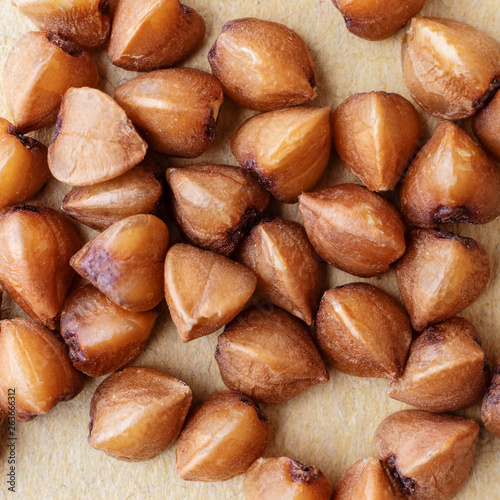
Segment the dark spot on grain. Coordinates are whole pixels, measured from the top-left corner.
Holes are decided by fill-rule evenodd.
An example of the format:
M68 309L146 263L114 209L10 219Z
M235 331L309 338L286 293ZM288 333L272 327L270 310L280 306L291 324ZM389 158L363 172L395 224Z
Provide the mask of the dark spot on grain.
M344 21L347 29L351 32L356 34L362 32L364 22L360 19L348 17L346 17L342 14L344 17Z
M205 134L210 141L211 142L213 142L215 138L216 134L216 121L213 115L213 111L211 108L210 112L210 116L206 124L205 130Z
M266 175L262 173L262 172L259 168L255 158L250 158L243 162L243 167L253 175L258 181L261 186L268 191L272 191L273 187L275 187L275 183L272 177Z
M482 108L488 104L493 98L500 87L500 80L493 79L484 95L479 98L473 105L474 109L478 110Z
M230 29L236 24L239 24L237 23L241 20L230 20L223 25L221 32L222 33Z
M220 346L221 345L217 344L214 356L215 356L216 360L217 360L221 357L221 353Z
M54 33L47 33L46 37L49 42L57 46L63 51L69 55L73 57L79 57L83 55L83 50L77 45L70 41L65 39Z
M264 217L266 218L262 218L259 224L266 224L271 223L275 221L279 222L281 219L280 217L276 217L272 218L270 217Z
M340 285L334 288L336 290L342 289L348 286L350 284L342 284L344 285Z
M468 249L472 248L476 246L476 242L474 239L466 237L462 237L456 234L451 232L438 230L433 230L436 236L441 239L452 240L456 241L461 244Z
M257 221L260 215L260 211L254 207L248 207L242 215L238 224L226 232L226 237L224 246L224 250L230 253L232 253L242 238L247 234Z
M110 4L109 0L101 0L99 4L98 8L102 15L108 15L110 12Z
M242 394L240 397L241 402L252 407L255 410L260 421L267 421L267 417L259 405L252 400L246 396Z
M475 219L474 214L472 210L465 206L452 207L440 206L434 212L432 216L432 222L435 224L462 223L474 223Z
M426 340L428 344L435 344L442 343L444 338L444 334L442 330L440 328L432 326L425 331L425 340Z
M397 457L393 455L387 459L387 464L393 476L396 478L403 488L405 494L409 495L414 492L415 488L415 482L410 478L406 477L400 473L399 468L397 464Z
M9 212L22 212L22 211L35 213L39 213L43 212L44 208L42 207L35 206L31 205L19 205L10 209Z
M59 135L61 131L63 123L63 120L61 114L58 114L56 123L56 127L54 136L53 141L55 141Z
M96 246L90 248L88 252L82 259L79 264L79 268L85 277L99 288L102 290L112 286L120 276L120 271L108 254L96 245Z
M290 476L294 482L303 483L312 483L318 480L321 475L321 471L317 467L313 466L305 465L298 461L291 459L289 467Z
M490 405L497 405L500 401L500 383L494 379L485 396L484 403Z
M213 62L213 61L215 58L217 49L216 44L217 46L217 40L212 46L209 51L208 56L209 63Z
M19 140L24 147L30 150L40 147L41 143L34 139L30 137L23 135L20 130L16 127L11 124L7 128L7 134L14 136L18 140Z
M62 329L61 332L63 338L69 349L69 356L72 363L80 363L86 361L86 359L81 350L76 332L74 330L70 330Z
M188 15L192 14L194 10L190 7L186 5L182 4L180 4L182 10L184 14Z

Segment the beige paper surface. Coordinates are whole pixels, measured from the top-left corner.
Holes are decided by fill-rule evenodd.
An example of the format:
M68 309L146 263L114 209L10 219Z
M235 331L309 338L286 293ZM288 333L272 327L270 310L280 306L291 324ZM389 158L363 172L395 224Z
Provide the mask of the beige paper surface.
M100 380L92 379L74 401L59 404L49 415L18 425L17 458L17 498L30 499L160 499L242 499L243 475L223 483L210 484L183 482L175 475L175 447L146 463L128 463L117 461L87 445L89 400ZM349 95L362 91L381 90L400 93L407 97L400 66L400 45L402 31L385 42L370 42L361 40L348 33L340 15L329 0L247 0L239 2L228 0L191 0L187 3L200 12L207 22L207 36L202 49L184 65L209 71L206 55L224 22L236 18L252 16L284 23L298 32L310 47L317 70L319 95L313 104L336 106ZM263 405L271 422L272 438L266 454L270 456L286 455L320 467L334 484L346 469L359 459L376 454L372 441L374 429L385 416L406 407L386 397L388 381L350 377L332 371L330 383L313 388L288 403L280 405ZM180 378L191 386L196 402L202 401L212 391L224 389L213 355L217 338L216 334L181 345L164 305L149 344L133 364L153 367ZM500 220L481 227L449 226L463 235L474 237L483 243L494 256L493 279L488 291L462 314L475 324L482 335L489 362L500 356L500 323L498 261L500 238ZM500 440L481 429L474 470L466 486L456 498L462 500L500 500ZM500 11L497 0L429 0L422 14L444 16L469 23L500 39ZM230 135L250 113L227 101L222 108L216 142L205 154L196 160L235 164L229 149ZM0 0L0 68L4 65L9 49L22 33L34 29L34 25L11 5L9 0ZM115 86L136 75L113 67L106 53L94 51L93 56L98 64L101 77L100 88L111 94ZM320 185L324 187L354 179L334 154ZM68 188L52 180L35 199L57 209ZM361 280L324 265L325 287ZM379 278L367 280L398 296L393 271ZM6 297L2 311L3 317L15 317L23 313ZM0 468L0 499L6 492L5 461L2 457ZM296 204L281 209L286 217L300 220ZM33 134L48 145L53 133L53 129ZM0 83L0 116L10 117L6 109L3 91ZM436 122L420 110L426 124L426 134L430 134ZM479 419L479 405L464 414ZM188 163L169 159L169 166ZM88 238L93 232L80 226Z

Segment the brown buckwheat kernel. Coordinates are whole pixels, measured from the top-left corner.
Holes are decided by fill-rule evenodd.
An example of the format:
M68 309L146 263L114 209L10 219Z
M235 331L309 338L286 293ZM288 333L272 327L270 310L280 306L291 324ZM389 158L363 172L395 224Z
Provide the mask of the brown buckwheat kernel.
M61 312L61 334L69 348L69 355L74 367L86 374L93 377L99 377L119 370L136 357L142 350L147 342L158 315L158 310L139 312L128 311L116 305L92 285L88 284L75 290L66 300Z
M309 50L301 37L283 24L254 18L244 18L230 21L224 24L222 30L209 52L208 59L213 73L222 83L225 93L239 105L261 111L269 111L306 103L315 98L317 94L315 70Z
M385 191L393 189L400 180L410 161L412 155L419 147L422 134L422 125L420 116L414 107L408 100L397 94L381 92L370 92L351 96L341 103L332 116L332 135L337 153L350 171L359 178L371 191Z
M192 390L183 382L157 370L141 367L129 367L105 379L97 388L92 398L90 406L89 445L119 460L130 461L144 461L153 458L172 446L181 430L192 401Z
M321 264L308 239L303 226L295 222L277 218L270 221L263 221L253 228L249 235L244 239L237 252L237 259L255 272L258 278L257 291L261 297L292 314L310 325L315 317L319 302L321 289Z
M299 208L303 218L307 235L317 253L331 265L351 274L364 277L375 276L388 271L391 264L402 256L406 248L404 235L405 229L401 216L391 204L380 196L358 185L352 184L344 184L311 193L302 194L299 199Z
M231 140L231 151L240 165L255 175L263 187L269 191L279 200L286 203L296 203L301 192L312 190L319 180L328 164L331 149L330 114L330 107L295 107L261 114L251 117L236 131Z
M259 406L248 397L242 394L230 391L212 393L202 405L197 408L189 418L179 437L177 445L176 468L178 475L181 479L195 481L224 481L245 472L253 462L263 454L270 438L269 424L266 416Z
M73 87L97 87L99 77L95 63L85 51L73 43L53 33L37 32L30 32L23 35L16 43L9 54L4 68L4 84L6 101L16 126L24 132L35 130L55 123L63 96L67 90Z
M371 0L332 0L334 4L343 16L347 29L353 34L361 38L374 41L382 40L391 36L404 25L414 16L420 12L426 3L426 0L383 0L375 2Z
M80 238L73 227L65 216L49 208L23 205L12 208L0 214L0 283L6 291L13 299L31 318L39 321L50 329L54 329L60 311L75 275L69 263L71 257L81 246Z
M40 190L47 180L50 174L47 162L47 149L43 144L32 138L25 136L13 125L4 119L0 117L0 209L12 205L22 202L30 198Z
M457 314L475 301L485 290L490 280L491 270L491 259L486 249L478 242L470 238L464 238L450 232L427 229L414 229L409 233L407 250L404 256L396 265L396 277L402 298L415 330L420 331L430 324L440 322Z
M304 464L288 457L278 458L258 458L248 470L245 477L244 490L245 500L274 500L278 499L299 500L330 500L332 492L332 486L330 482L320 469L314 466Z
M164 70L160 70L136 77L115 88L114 98L125 111L134 124L139 130L152 149L169 156L191 158L199 157L215 140L217 119L223 102L223 90L218 80L208 73L193 68L175 68Z
M154 69L169 67L184 60L200 46L204 38L206 29L204 20L194 9L182 4L177 0L119 0L115 13L108 51L114 65L133 71L148 71Z
M406 220L413 226L432 228L439 224L454 223L470 223L483 224L495 219L500 213L500 171L494 163L475 143L468 135L452 122L441 122L436 128L432 137L416 156L408 170L401 192L401 211Z
M84 224L98 230L104 230L114 223L133 215L155 213L158 207L163 192L161 167L151 158L147 156L140 164L118 177L89 186L73 187L63 199L62 209L66 214Z
M173 321L176 326L181 341L187 342L214 332L233 319L240 311L253 294L257 281L257 277L250 269L219 254L184 244L176 244L169 249L165 262L165 291L166 301Z
M48 151L49 168L56 179L73 186L81 186L99 183L120 176L141 162L146 154L147 144L139 135L125 113L112 98L98 90L85 87L67 91L63 98L61 107L57 120L56 136Z
M223 382L228 388L248 395L259 402L274 403L281 403L289 400L313 386L328 381L329 375L315 346L303 324L297 319L284 311L272 306L270 310L261 306L254 306L244 310L228 325L219 337L215 355Z
M412 18L411 26L403 41L402 60L405 83L412 97L424 110L433 115L447 120L459 120L470 116L483 106L499 86L500 66L500 43L491 37L467 24L450 19L431 17Z
M392 382L389 394L392 398L424 410L435 412L449 412L471 406L484 395L489 378L489 370L485 360L485 354L481 346L480 335L472 324L464 318L456 317L427 328L412 344L404 372L400 378Z
M93 48L103 44L109 35L111 25L110 18L110 0L80 0L76 2L72 0L13 0L13 4L25 15L31 19L41 30L56 33L84 47Z
M316 322L316 333L319 346L335 369L348 374L357 376L396 379L402 374L412 338L412 332L407 314L397 301L380 289L367 283L351 283L325 292L321 301Z
M404 493L412 500L451 500L463 486L469 476L474 458L479 429L478 423L466 418L435 414L416 410L408 410L393 414L383 420L375 432L374 443L382 459L403 488Z
M138 312L147 311L157 306L164 296L163 275L163 268L169 240L169 233L166 225L156 216L143 214L129 217L115 223L87 244L70 259L71 266L83 277L87 279L114 303L130 311Z
M0 410L7 413L9 404L8 395L10 389L15 391L15 419L21 421L30 421L38 415L47 414L60 401L67 401L77 396L83 388L85 376L72 367L64 342L52 332L42 325L36 322L17 318L0 322Z
M182 231L189 241L195 245L228 256L234 252L239 242L257 221L269 202L270 196L248 172L238 167L208 164L198 164L180 168L167 169L167 180L173 193L175 218Z

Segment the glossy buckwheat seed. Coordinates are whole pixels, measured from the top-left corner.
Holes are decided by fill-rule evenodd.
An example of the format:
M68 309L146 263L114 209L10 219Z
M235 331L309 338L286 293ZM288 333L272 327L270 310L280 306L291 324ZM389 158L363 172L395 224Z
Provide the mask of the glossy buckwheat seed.
M99 377L119 370L135 358L142 350L147 342L158 315L158 310L139 312L128 311L116 305L92 285L86 285L77 289L66 299L61 314L61 334L69 348L69 354L73 366L83 373L93 377Z
M25 15L29 17L41 30L56 33L84 47L93 48L103 44L109 35L111 25L110 18L110 4L109 0L72 0L13 0L13 4Z
M229 391L222 391L211 394L191 415L181 433L177 444L176 465L177 474L181 479L193 481L225 481L245 472L253 462L263 454L270 438L269 424L266 416L259 406L248 397L240 393Z
M500 171L494 163L468 135L452 122L441 122L436 128L430 140L416 156L407 173L401 192L401 211L406 220L413 226L432 228L439 224L454 223L470 223L483 224L495 219L500 213Z
M370 0L332 0L334 4L343 16L347 29L353 34L361 38L374 41L386 39L392 35L404 25L414 16L420 12L426 3L426 0L385 0L374 2Z
M371 457L358 461L347 470L340 479L335 488L332 500L404 500L407 498L403 493L402 488L395 477L391 473L385 463L376 458Z
M393 414L382 421L375 432L374 443L382 460L386 462L393 476L400 482L404 492L410 500L451 500L463 486L469 476L474 458L479 429L478 423L466 418L435 414L416 410L408 410Z
M179 435L190 407L192 399L191 389L183 382L162 372L148 368L138 367L129 367L105 379L97 388L92 398L90 406L89 443L92 447L120 460L135 462L149 460L171 447Z
M481 346L481 338L474 326L464 318L455 317L426 329L412 344L409 356L402 376L391 383L389 396L395 399L424 410L435 412L450 412L471 406L484 395L489 379L489 370L485 360L485 354Z
M76 231L65 216L49 208L22 205L12 208L0 214L0 283L12 298L32 319L36 319L49 328L55 329L58 316L75 274L69 263L71 256L80 249L81 243Z
M30 421L38 415L47 414L60 401L67 401L77 396L83 388L85 376L72 367L64 342L52 332L37 322L21 319L6 320L0 321L0 410L7 413L9 404L8 397L8 389L15 389L15 419L21 421Z
M162 178L163 174L159 165L152 157L147 157L138 165L124 174L113 179L88 186L73 187L63 199L62 209L66 214L84 224L98 230L105 229L114 223L133 215L153 213L157 211L163 192Z
M9 54L4 69L4 84L6 101L16 126L25 133L55 123L63 95L69 89L73 87L96 87L99 79L96 65L87 53L75 44L53 33L37 32L27 32L16 43Z
M215 140L217 119L223 102L223 90L218 80L208 73L193 68L176 68L172 69L155 71L135 78L115 88L114 98L125 111L152 149L164 154L177 157L194 158L201 155Z
M48 151L49 168L56 179L72 186L80 186L98 183L120 176L141 162L146 154L147 144L139 135L125 113L111 97L98 90L84 87L78 89L72 88L64 95L57 121L56 136Z
M200 247L228 256L234 252L239 242L257 221L269 202L270 196L249 173L238 167L209 164L198 164L185 167L167 169L167 180L173 193L175 217L181 229L190 242Z
M215 355L224 384L230 389L244 393L260 402L273 403L281 403L289 400L313 386L329 381L329 375L315 346L303 324L291 315L277 308L262 305L247 308L233 320L219 337Z
M396 300L380 289L367 283L351 283L325 292L321 301L316 322L316 335L319 346L335 369L354 376L395 379L401 377L412 339L412 332L409 319L406 313Z
M467 24L449 19L432 17L412 18L411 26L403 41L402 60L405 83L413 99L426 111L432 115L449 120L457 120L469 117L482 107L500 85L500 43L486 34Z
M375 276L388 271L391 264L402 256L406 248L404 235L405 229L401 216L391 204L380 196L358 185L352 184L344 184L311 193L303 193L299 199L299 208L303 218L307 235L317 253L331 265L351 274L364 277Z
M336 151L349 170L358 177L372 191L385 191L393 189L400 180L410 161L412 155L419 147L422 134L422 125L420 116L412 104L400 95L381 92L369 92L348 97L334 112L332 118L332 133Z
M108 52L114 65L132 71L148 71L154 69L169 67L182 61L194 52L201 44L205 35L205 23L202 17L192 8L182 4L177 0L119 0L114 17Z
M250 269L219 254L184 244L176 244L168 251L165 263L165 297L173 321L182 342L187 342L214 332L232 320L240 311L253 294L257 281L257 277Z
M296 107L256 115L244 122L231 138L231 151L240 165L255 175L263 187L269 191L280 201L287 203L295 203L302 192L311 190L316 185L328 164L331 147L331 135L329 121L330 107Z
M28 200L40 190L47 180L50 174L47 162L47 149L43 144L32 138L25 136L13 125L4 119L0 117L0 209Z
M328 479L318 467L307 465L288 457L278 458L258 458L248 470L245 476L244 490L245 500L274 500L278 499L299 500L331 500L332 486Z
M320 297L321 281L321 267L319 259L309 241L303 227L295 222L277 218L270 221L263 221L253 228L249 235L243 241L238 250L237 259L255 272L258 278L257 291L260 296L297 317L310 325L315 317Z
M130 311L140 312L149 310L157 306L164 296L163 277L163 268L169 240L169 233L166 225L154 215L142 215L132 216L115 223L87 244L71 258L71 266L83 277L87 279L114 303Z
M478 242L470 238L464 238L450 232L427 229L414 229L409 233L407 250L403 258L396 264L396 277L402 298L415 330L421 331L428 325L445 320L459 313L477 299L486 289L491 277L491 259L486 249Z
M292 30L282 24L253 18L243 18L227 22L210 50L208 60L213 73L222 83L225 93L239 105L261 111L268 111L306 103L315 98L317 94L315 71L311 56L306 45L300 36ZM270 79L270 72L274 75Z

